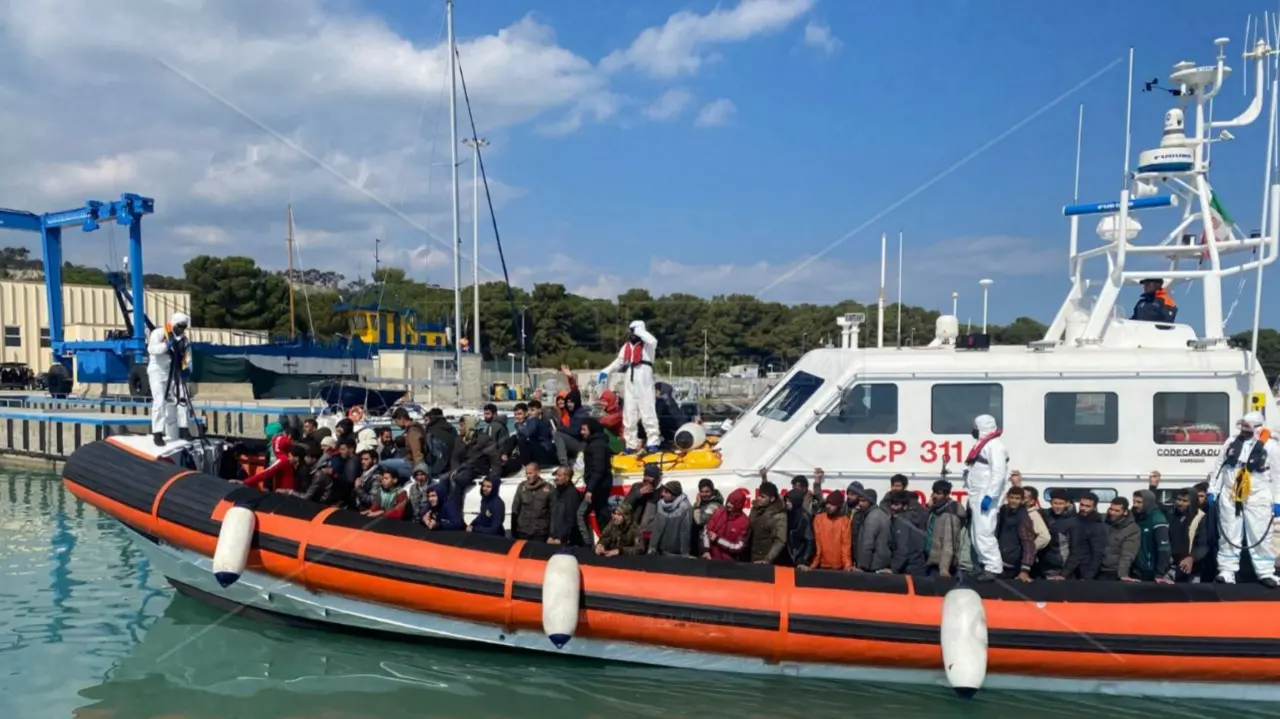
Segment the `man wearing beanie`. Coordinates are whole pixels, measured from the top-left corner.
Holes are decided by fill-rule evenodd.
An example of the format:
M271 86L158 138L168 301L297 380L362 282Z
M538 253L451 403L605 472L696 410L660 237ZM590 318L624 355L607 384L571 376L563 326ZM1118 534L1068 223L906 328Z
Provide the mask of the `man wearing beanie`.
M846 571L852 571L853 567L851 551L852 543L850 532L850 518L843 513L845 500L844 492L837 490L829 494L822 506L824 510L814 518L813 531L816 543L816 551L809 565L798 567L802 570L813 568Z
M694 554L699 556L702 552L702 534L711 518L725 503L724 498L709 478L699 480L697 494L693 499L693 534Z
M657 503L648 553L653 554L676 556L689 556L691 548L692 507L679 482L673 480L663 484L660 491L660 498Z
M750 560L755 563L764 564L775 564L786 554L787 518L785 508L779 498L779 491L772 482L762 481L759 487L759 495L754 503L750 518L751 533L750 540Z

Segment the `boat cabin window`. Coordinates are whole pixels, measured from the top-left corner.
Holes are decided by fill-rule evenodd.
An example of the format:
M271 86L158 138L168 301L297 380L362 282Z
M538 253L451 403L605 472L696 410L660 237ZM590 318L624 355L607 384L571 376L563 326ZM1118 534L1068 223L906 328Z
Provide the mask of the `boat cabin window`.
M1112 392L1051 392L1045 394L1044 407L1044 441L1049 444L1115 444L1118 440L1118 395Z
M1153 399L1153 425L1154 443L1159 444L1223 444L1230 434L1230 398L1227 393L1211 392L1157 392Z
M769 419L786 422L809 401L825 380L809 373L797 370L793 376L759 409L758 414Z
M820 420L815 429L819 434L896 434L898 430L898 388L895 383L858 384L844 391L837 409Z
M368 324L367 319L363 313L357 313L352 316L352 327L357 331L362 331L368 328Z
M1003 388L1000 384L984 383L980 384L934 384L931 391L931 428L934 435L968 435L973 427L974 418L985 413L994 417L1000 427L1004 426L1002 414Z
M1051 494L1060 490L1064 492L1071 503L1078 503L1079 499L1087 493L1091 492L1098 497L1098 510L1105 515L1106 509L1105 505L1109 504L1117 495L1117 491L1110 488L1098 488L1076 487L1066 488L1062 487L1056 488L1050 487L1041 495L1048 498Z

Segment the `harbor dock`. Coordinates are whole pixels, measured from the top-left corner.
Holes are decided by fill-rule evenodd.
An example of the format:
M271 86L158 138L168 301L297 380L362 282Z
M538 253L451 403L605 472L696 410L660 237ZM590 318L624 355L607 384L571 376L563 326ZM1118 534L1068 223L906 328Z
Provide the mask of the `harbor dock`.
M150 432L150 403L141 401L83 398L52 398L46 395L31 395L20 393L0 393L0 458L21 460L25 464L57 464L63 462L80 446L120 434L146 434ZM262 437L267 425L283 415L310 416L311 411L306 400L271 402L243 402L197 401L193 403L196 419L205 432L220 435Z

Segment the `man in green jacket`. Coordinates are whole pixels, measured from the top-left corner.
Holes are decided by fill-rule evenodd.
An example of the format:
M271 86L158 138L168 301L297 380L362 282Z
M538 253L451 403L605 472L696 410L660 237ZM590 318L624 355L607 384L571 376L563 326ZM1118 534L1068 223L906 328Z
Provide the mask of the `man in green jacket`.
M1140 540L1138 552L1132 567L1130 577L1121 577L1129 581L1156 581L1162 583L1173 583L1168 576L1170 564L1171 552L1168 521L1163 512L1158 506L1155 494L1149 490L1140 490L1133 494L1132 513L1140 530Z

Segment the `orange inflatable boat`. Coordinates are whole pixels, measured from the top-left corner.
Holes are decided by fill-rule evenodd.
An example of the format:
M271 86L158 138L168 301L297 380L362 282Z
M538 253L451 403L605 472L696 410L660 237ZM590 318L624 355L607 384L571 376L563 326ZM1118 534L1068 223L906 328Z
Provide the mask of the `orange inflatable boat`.
M80 448L64 466L64 482L73 494L118 519L134 534L154 567L186 595L265 618L348 631L460 640L525 649L692 668L884 681L944 683L941 631L944 598L956 585L949 579L819 571L797 572L791 568L652 556L603 558L584 548L560 557L555 546L461 532L432 532L414 523L376 519L282 495L272 495L151 457L114 438ZM1111 582L984 583L973 587L985 612L985 686L1197 696L1275 698L1280 677L1280 594L1255 585L1164 585ZM244 567L226 588L213 575L234 507L245 530ZM558 649L547 637L557 633L573 639ZM552 619L564 625L554 633L547 626Z

